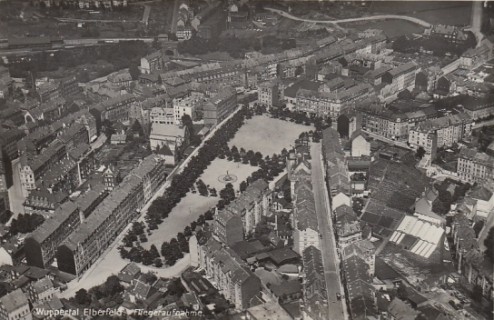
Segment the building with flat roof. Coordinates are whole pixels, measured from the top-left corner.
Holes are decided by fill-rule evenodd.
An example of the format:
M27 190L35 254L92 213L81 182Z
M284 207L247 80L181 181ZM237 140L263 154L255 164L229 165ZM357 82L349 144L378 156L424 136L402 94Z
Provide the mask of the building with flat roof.
M269 81L263 82L257 84L258 92L258 99L259 103L265 106L269 109L274 106L278 106L280 99L280 91L279 84L277 80L273 80Z
M210 100L204 105L203 110L203 114L204 124L209 125L216 125L230 115L234 111L237 106L237 94L235 89L231 87L226 87L218 92L217 94L210 98Z
M175 156L179 148L183 145L188 143L189 134L187 126L178 126L174 124L169 124L153 123L151 127L150 140L150 145L152 150L158 150L165 146L169 148Z

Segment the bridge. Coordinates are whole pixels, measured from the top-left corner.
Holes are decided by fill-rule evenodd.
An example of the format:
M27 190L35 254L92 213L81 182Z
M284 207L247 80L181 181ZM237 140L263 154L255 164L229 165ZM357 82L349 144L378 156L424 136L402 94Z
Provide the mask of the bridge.
M302 18L294 16L287 12L277 9L266 7L265 9L278 14L289 19L298 21L315 23L330 24L337 26L338 24L362 21L379 20L388 20L390 19L405 20L421 26L427 28L431 27L431 24L421 19L414 17L403 15L394 15L390 14L369 16L366 17L352 18L333 20L319 20Z

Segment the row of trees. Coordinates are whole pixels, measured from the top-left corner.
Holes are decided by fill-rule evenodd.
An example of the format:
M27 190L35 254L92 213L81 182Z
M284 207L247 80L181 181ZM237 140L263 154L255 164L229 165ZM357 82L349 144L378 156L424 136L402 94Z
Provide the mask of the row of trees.
M130 66L139 64L140 58L148 54L151 50L148 45L140 41L127 41L118 43L99 46L87 47L82 47L71 50L63 50L52 53L50 52L42 52L34 54L30 59L20 60L16 63L9 65L9 71L13 77L26 77L29 71L35 73L50 71L57 71L60 67L68 69L76 67L82 64L93 64L99 60L103 60L109 62L114 68L110 72L130 67Z
M151 205L146 216L146 220L149 226L156 226L161 223L169 214L175 206L188 192L198 178L216 157L220 150L226 146L229 141L243 124L247 110L244 108L235 114L222 126L222 130L216 131L212 137L204 143L204 146L199 150L198 154L191 158L187 167L180 173L175 175L172 179L171 184L163 196L155 200Z
M10 236L14 236L20 233L27 233L32 232L40 225L45 221L44 217L42 215L35 213L30 214L19 214L16 218L12 219L11 225L9 230Z
M170 188L167 189L164 195L155 199L147 211L146 220L149 231L157 229L159 224L163 222L174 208L192 187L198 178L216 156L219 150L225 146L242 125L248 110L243 108L224 124L221 131L217 131L204 145L199 151L197 155L191 158L187 168L173 177ZM153 244L149 251L141 247L138 241L146 243L147 239L144 231L145 227L143 223L135 223L132 228L126 235L123 240L124 245L120 249L121 257L148 265L153 264L157 267L161 267L163 263L161 259L158 251ZM161 249L161 253L164 258L167 265L173 265L179 259L183 257L183 252L188 252L188 239L197 226L204 224L205 220L212 220L214 211L210 210L202 215L175 238L168 242L163 243ZM204 190L205 184L195 183L199 191L204 194L209 190ZM221 201L224 205L225 200Z
M446 39L439 37L425 37L414 39L410 39L405 36L401 36L394 41L392 47L395 51L407 53L415 53L422 49L427 51L431 51L436 56L442 57L448 53L459 56L468 49L474 47L476 43L474 35L469 32L467 40L465 42L456 44L451 42Z
M451 183L456 183L449 179L442 182L444 183L436 184L435 186L438 192L438 197L434 201L432 205L432 210L436 213L443 215L449 212L452 204L459 200L460 198L464 197L466 193L471 187L470 183L460 184L456 185L453 193L450 193L447 189Z

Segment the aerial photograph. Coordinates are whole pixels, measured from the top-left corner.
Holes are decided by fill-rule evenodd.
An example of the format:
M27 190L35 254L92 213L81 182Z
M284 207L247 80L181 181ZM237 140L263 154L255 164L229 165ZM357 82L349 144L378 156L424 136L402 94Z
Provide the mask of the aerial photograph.
M192 0L0 0L0 320L178 320L182 319L263 320L494 320L494 1Z

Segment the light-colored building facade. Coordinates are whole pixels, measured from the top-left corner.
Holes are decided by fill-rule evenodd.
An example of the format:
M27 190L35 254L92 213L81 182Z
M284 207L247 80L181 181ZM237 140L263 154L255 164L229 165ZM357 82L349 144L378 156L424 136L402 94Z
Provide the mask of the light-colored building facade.
M268 109L274 107L272 106L277 106L280 100L280 91L279 84L277 80L272 80L270 81L262 82L257 84L258 92L258 102L263 105L267 107Z
M139 212L165 180L167 175L164 162L161 158L155 155L150 155L141 162L138 167L134 168L114 190L95 208L94 212L82 222L58 248L56 256L59 270L79 276L90 267L112 242L121 231L137 216Z
M29 302L24 292L20 288L13 291L0 298L0 320L32 320L32 315L30 311Z
M450 115L434 119L427 120L418 124L416 127L409 130L409 137L408 142L413 146L421 146L425 148L422 142L426 141L429 134L435 134L437 137L437 147L450 147L455 143L461 141L464 137L468 137L471 133L473 121L467 113L459 113L461 114Z
M210 238L204 245L199 246L200 266L206 272L206 276L223 295L234 304L236 309L245 309L250 307L255 297L260 294L262 287L260 279L256 276L234 251L224 246L214 238Z
M461 179L470 182L482 182L494 178L494 157L490 156L487 154L477 151L473 149L463 148L461 150L458 158L457 171L458 174Z

